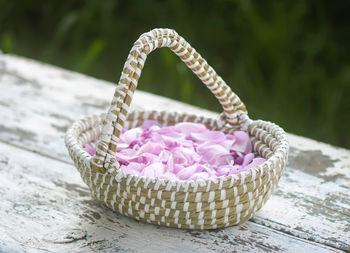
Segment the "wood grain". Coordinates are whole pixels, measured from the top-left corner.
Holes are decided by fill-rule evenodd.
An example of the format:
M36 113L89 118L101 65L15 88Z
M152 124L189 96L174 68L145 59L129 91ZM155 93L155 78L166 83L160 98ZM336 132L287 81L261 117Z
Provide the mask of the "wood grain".
M158 227L137 222L115 214L91 199L86 187L82 184L68 156L63 143L64 132L73 120L89 114L105 112L113 95L114 86L106 82L13 56L0 55L0 109L0 137L2 150L12 150L4 158L0 157L0 164L5 164L0 173L7 170L0 186L0 192L10 200L1 200L0 237L0 247L21 248L20 243L32 248L55 251L58 246L51 241L60 241L60 249L93 250L104 245L116 249L122 244L121 250L141 250L143 244L150 240L161 249L169 251L177 251L180 244L184 251L199 249L228 251L232 249L253 251L260 247L269 251L291 251L290 245L301 248L329 250L336 249L350 250L350 151L334 147L298 136L289 135L291 147L289 163L277 189L267 203L252 220L239 227L231 228L214 232L192 232ZM161 109L190 112L217 117L217 114L154 95L137 91L133 101L134 108ZM14 159L17 153L25 154L26 165L21 165ZM16 202L25 204L16 207L26 213L23 217L12 208ZM4 219L4 213L12 215L12 219ZM106 231L111 231L114 236L108 237ZM55 184L55 177L59 178L59 185ZM136 239L139 244L133 243L130 238ZM33 238L29 237L30 232L36 234ZM39 232L35 224L42 226ZM19 170L10 170L11 165ZM59 199L59 204L50 201ZM160 243L159 237L167 243ZM73 240L68 245L65 240ZM78 96L80 89L85 90ZM32 209L32 205L41 207ZM34 216L39 210L40 216ZM39 195L36 199L34 191ZM21 194L20 189L27 194ZM49 231L64 231L55 233ZM270 249L265 245L272 245ZM85 203L82 199L88 199Z
M0 251L21 251L36 252L40 251L61 252L81 252L105 250L110 251L155 252L228 252L232 251L247 252L265 251L288 252L300 251L306 248L311 252L332 252L337 251L322 245L305 241L248 221L243 225L215 231L191 231L155 226L138 222L132 219L117 214L103 206L100 202L92 198L88 189L84 184L75 168L71 165L20 149L0 142L0 192L1 196L0 215Z

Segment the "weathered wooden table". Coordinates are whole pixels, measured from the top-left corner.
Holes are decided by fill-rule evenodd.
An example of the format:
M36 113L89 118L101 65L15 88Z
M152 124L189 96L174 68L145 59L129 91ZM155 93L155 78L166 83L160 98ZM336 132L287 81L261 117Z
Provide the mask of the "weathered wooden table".
M109 83L22 58L0 54L0 235L0 252L89 252L93 251L152 252L261 252L265 251L288 252L327 252L350 251L350 151L289 134L291 148L289 162L278 187L270 199L254 218L239 226L213 231L192 231L160 227L141 223L114 213L92 198L88 189L84 184L67 153L64 143L64 133L73 120L89 114L105 112L114 93L114 86ZM195 113L216 116L216 114L161 97L137 91L132 105L136 108L183 110Z

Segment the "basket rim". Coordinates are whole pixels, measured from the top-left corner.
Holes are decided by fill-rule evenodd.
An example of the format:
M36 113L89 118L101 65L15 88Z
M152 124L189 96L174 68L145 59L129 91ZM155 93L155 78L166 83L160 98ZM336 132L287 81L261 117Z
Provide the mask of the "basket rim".
M187 188L190 186L207 186L209 189L211 184L221 184L225 181L230 180L232 185L235 181L241 181L242 185L250 177L248 182L256 180L257 175L262 174L273 168L276 158L280 158L286 162L288 155L289 145L285 131L279 126L272 122L261 120L251 120L247 129L254 124L267 125L273 126L278 133L274 137L278 140L280 145L274 150L269 158L263 157L267 160L263 163L255 166L248 170L236 174L214 177L206 179L190 180L175 180L158 178L154 178L129 174L124 172L121 168L118 162L109 164L108 168L104 172L96 171L96 173L101 175L106 174L115 174L115 179L119 182L124 179L128 182L134 181L135 182L143 181L146 185L150 183L154 183L158 185L168 185ZM80 161L81 161L91 169L92 169L91 163L93 156L90 155L83 146L79 145L78 140L80 134L87 130L82 128L82 124L85 126L92 121L92 118L98 118L102 119L106 114L104 113L87 116L73 122L66 132L65 139L66 146L70 154ZM171 113L189 116L194 116L198 117L198 115L192 114L185 112L171 112ZM204 119L211 120L220 124L220 119L215 119L205 116L199 116ZM141 112L155 112L159 113L162 111L146 110L140 111ZM248 133L251 139L252 138L248 131L243 129L237 129ZM94 126L102 125L103 120ZM134 113L139 111L131 111L130 114ZM78 149L74 151L73 146ZM222 131L221 129L217 131Z

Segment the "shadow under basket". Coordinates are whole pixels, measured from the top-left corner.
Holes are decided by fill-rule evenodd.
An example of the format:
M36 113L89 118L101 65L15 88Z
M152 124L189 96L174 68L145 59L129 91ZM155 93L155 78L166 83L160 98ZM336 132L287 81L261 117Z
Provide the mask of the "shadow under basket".
M94 196L105 203L108 207L121 214L149 223L166 226L189 229L215 229L239 224L251 218L266 202L277 185L286 164L288 153L288 146L287 137L283 129L273 123L260 120L251 120L248 116L245 106L238 97L215 72L207 63L187 42L174 31L169 29L155 29L142 35L135 43L126 62L109 110L107 114L91 116L75 122L67 131L65 140L69 153L82 177L83 181L87 184ZM267 159L264 163L242 173L203 180L169 180L132 175L124 173L115 158L120 132L123 127L130 129L140 125L146 120L156 120L163 126L173 125L180 122L192 122L205 124L210 130L222 131L227 134L231 134L238 129L247 132L253 144L253 151L259 156ZM168 47L179 56L188 67L201 79L217 98L223 107L224 111L218 119L208 118L201 116L180 113L149 111L129 112L129 107L147 56L150 52L159 47ZM85 143L98 142L96 153L92 158L85 149Z

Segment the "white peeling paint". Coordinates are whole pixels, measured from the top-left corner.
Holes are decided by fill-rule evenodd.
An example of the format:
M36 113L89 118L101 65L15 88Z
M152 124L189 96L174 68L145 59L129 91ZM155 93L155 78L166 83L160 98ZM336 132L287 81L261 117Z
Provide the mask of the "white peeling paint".
M350 248L349 188L350 182L350 151L337 148L305 138L289 134L292 151L289 165L278 187L272 197L251 221L241 226L225 229L218 232L190 232L141 224L112 212L96 201L92 200L88 191L81 181L68 156L63 143L64 129L76 119L89 114L105 112L113 95L114 87L110 83L98 80L50 66L14 56L0 55L0 89L6 92L0 92L0 141L13 145L0 144L0 149L5 156L0 156L0 163L10 159L0 170L0 195L5 196L0 202L0 239L0 247L6 247L10 250L22 249L20 243L29 251L47 250L60 252L74 249L80 251L109 248L140 251L144 249L143 244L153 242L147 249L156 250L179 251L179 244L183 252L196 250L205 251L219 251L246 250L252 252L262 247L268 251L298 252L306 248L310 251L328 251L333 249L321 244L342 249ZM139 108L156 109L171 109L175 111L185 111L215 117L217 114L161 97L142 92L136 92L132 105ZM300 152L312 152L317 150L321 157L329 166L320 171L311 172L309 163L301 158ZM52 240L62 241L72 238L70 243L52 244ZM20 163L15 153L20 151L23 155ZM92 216L97 214L101 216L98 220ZM29 151L19 150L12 145ZM43 158L43 155L56 159Z

